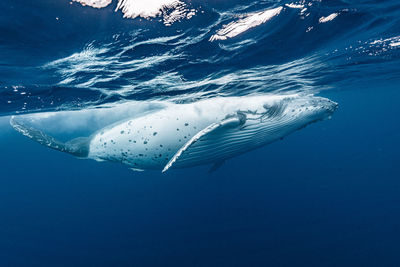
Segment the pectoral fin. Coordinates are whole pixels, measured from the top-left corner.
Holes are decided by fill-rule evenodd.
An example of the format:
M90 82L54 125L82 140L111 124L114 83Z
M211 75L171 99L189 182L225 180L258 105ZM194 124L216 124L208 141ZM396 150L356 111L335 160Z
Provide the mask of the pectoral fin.
M225 160L221 160L216 162L212 165L212 166L208 171L208 173L212 173L220 168L225 162Z
M162 171L163 172L167 171L171 166L184 156L185 152L189 151L192 146L200 139L218 130L226 128L228 129L233 127L237 127L243 125L246 120L246 115L240 112L239 111L236 115L230 116L219 122L213 123L207 127L200 131L195 135L179 149L171 159L166 165Z

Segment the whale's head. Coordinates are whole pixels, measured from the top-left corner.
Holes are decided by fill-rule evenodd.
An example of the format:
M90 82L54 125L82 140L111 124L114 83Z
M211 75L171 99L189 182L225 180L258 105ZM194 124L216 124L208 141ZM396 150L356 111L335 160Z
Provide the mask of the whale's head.
M298 96L283 98L273 103L263 104L266 111L262 118L264 118L263 123L269 130L271 135L277 137L282 137L294 131L302 128L312 123L330 118L337 108L338 104L326 98L309 95L305 96Z
M337 108L339 104L326 98L313 96L305 96L288 100L285 107L285 115L289 117L297 118L307 124L310 123L330 118Z

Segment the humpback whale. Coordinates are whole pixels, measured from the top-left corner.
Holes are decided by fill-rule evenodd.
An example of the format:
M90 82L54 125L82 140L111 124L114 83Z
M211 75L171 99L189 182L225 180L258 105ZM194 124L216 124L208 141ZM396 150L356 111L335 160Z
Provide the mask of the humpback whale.
M337 108L337 103L326 98L310 95L290 94L292 95L272 95L211 98L191 103L180 104L156 102L149 102L146 108L136 112L134 104L127 103L118 107L91 109L84 111L71 111L42 113L13 116L9 122L15 130L45 146L82 158L123 163L135 170L146 170L150 169L166 171L172 168L182 168L205 164L214 164L213 169L221 165L225 160L280 139L312 123L329 118ZM66 140L54 137L51 131L61 130L67 135ZM68 133L80 132L81 136L68 139ZM86 133L81 128L91 128Z

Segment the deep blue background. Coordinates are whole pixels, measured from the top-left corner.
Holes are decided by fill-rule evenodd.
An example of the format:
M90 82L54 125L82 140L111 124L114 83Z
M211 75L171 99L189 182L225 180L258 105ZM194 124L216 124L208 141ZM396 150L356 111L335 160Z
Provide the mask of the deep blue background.
M375 85L368 88L348 88L324 95L340 103L340 107L332 119L308 127L279 142L230 160L216 172L208 175L206 167L172 171L165 174L154 172L137 173L115 164L76 159L68 155L45 148L12 131L9 127L1 133L0 145L2 149L0 160L2 168L0 183L0 261L2 266L68 266L75 265L88 266L116 265L129 266L373 266L399 266L398 242L400 235L400 134L398 120L398 101L400 94L397 86Z
M306 0L307 12L285 7L278 16L234 38L210 43L209 38L227 24L237 21L240 15L271 9L294 1L195 0L184 2L199 11L193 18L165 27L158 19L124 19L121 12L114 12L116 1L109 7L99 10L62 0L0 0L0 266L319 266L400 266L400 119L400 46L392 45L400 41L400 5L398 0L372 1ZM166 172L134 172L121 165L79 159L44 147L16 133L8 124L10 114L62 109L66 110L125 100L173 100L177 102L192 101L209 97L284 92L300 92L315 93L338 102L339 108L330 120L313 124L280 141L230 160L214 173L208 174L208 166ZM320 24L319 18L336 12L340 14L332 21Z

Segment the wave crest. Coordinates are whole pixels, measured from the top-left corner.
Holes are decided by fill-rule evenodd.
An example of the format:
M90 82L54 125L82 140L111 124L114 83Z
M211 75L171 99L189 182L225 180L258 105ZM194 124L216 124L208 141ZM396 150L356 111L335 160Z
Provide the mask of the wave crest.
M267 10L259 12L250 13L243 18L237 21L232 22L226 25L210 38L210 41L221 40L225 40L236 36L252 28L260 25L266 22L276 16L282 11L283 7L278 7L276 8Z
M179 0L151 0L153 1L145 0L119 0L115 11L121 10L124 15L124 18L129 18L133 19L139 17L147 19L156 17L161 16L165 25L168 26L177 21L184 19L189 19L198 12L194 9L187 8L187 4ZM103 8L107 6L112 3L112 0L72 0L86 6L90 6L94 8Z
M72 0L79 3L80 3L84 6L90 6L94 8L103 8L111 4L112 0Z

